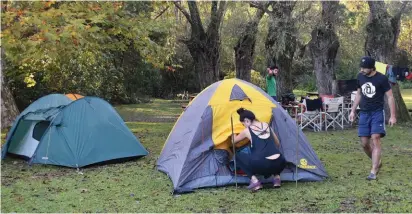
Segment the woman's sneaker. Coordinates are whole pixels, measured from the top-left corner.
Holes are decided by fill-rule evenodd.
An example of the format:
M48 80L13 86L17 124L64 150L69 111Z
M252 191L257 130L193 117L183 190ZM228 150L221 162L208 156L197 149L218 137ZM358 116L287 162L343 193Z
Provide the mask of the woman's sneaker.
M251 181L250 182L250 183L248 187L247 188L252 191L256 191L262 188L263 187L260 181L258 181L254 183Z
M280 178L273 178L273 187L276 188L280 188L281 186L281 182Z

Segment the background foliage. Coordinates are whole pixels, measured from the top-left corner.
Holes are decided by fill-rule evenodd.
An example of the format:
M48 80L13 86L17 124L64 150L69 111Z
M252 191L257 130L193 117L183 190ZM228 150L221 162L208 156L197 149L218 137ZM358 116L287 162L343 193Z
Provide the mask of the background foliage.
M5 51L5 75L19 108L22 109L34 100L49 93L77 93L102 97L114 104L140 103L150 97L171 98L184 91L199 92L193 61L185 45L181 41L190 36L190 27L183 15L171 3L165 2L65 2L45 1L43 2L7 2L2 4L2 47ZM363 48L366 34L365 27L368 18L369 10L366 2L343 1L338 15L339 23L337 30L340 46L337 58L336 74L338 79L350 79L355 77L358 71L358 60L363 54ZM294 78L294 88L310 91L316 90L312 61L306 45L310 40L310 33L320 20L321 6L319 2L298 2L293 12L293 16L298 19L298 30L299 50L295 52L293 72L297 74ZM245 25L254 15L257 9L250 7L247 2L228 2L221 29L221 53L220 62L222 77L234 76L234 48L239 33ZM268 32L268 16L264 15L260 22L255 49L255 56L251 81L264 89L264 77L266 73L265 42ZM408 57L412 58L412 13L409 9L402 17L401 28L398 46ZM205 26L209 21L210 2L199 2L198 7ZM390 11L398 6L395 2L388 2ZM402 83L401 88L412 88L411 83Z

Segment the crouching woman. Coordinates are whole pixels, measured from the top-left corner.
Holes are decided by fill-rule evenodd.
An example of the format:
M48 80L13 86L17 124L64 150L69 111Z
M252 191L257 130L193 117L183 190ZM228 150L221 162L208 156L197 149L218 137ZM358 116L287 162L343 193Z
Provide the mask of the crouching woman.
M284 157L279 151L280 145L278 138L268 124L257 120L253 112L250 111L243 108L236 110L240 117L240 122L245 126L244 130L234 137L234 142L237 143L247 138L250 140L251 154L241 153L236 154L236 160L237 164L247 175L250 179L249 190L256 191L263 187L261 183L256 176L258 175L262 175L266 178L273 176L272 180L274 188L279 188L281 185L280 174L286 166L286 161Z

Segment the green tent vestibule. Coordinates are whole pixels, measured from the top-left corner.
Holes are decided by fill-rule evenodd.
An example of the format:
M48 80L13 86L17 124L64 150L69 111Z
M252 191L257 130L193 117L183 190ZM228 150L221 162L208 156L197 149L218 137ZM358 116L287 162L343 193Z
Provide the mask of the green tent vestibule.
M6 141L2 149L2 160L9 154L13 154L28 159L30 164L49 164L77 168L103 162L145 156L149 153L134 135L128 128L122 119L111 105L102 99L95 97L84 97L74 100L69 97L62 94L52 94L43 97L34 102L19 115L7 135Z

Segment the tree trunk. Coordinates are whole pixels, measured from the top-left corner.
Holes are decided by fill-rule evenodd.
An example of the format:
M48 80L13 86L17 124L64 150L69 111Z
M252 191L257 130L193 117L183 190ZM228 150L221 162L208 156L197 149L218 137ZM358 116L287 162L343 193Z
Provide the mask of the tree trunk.
M392 90L395 102L395 108L397 119L400 121L410 121L411 118L405 103L401 94L400 88L398 84L392 86ZM385 108L385 114L386 112L389 116L390 114L390 113L388 105L387 106L386 110ZM386 118L389 119L389 117Z
M218 51L215 52L211 46L207 47L208 46L201 44L204 42L198 41L194 41L190 40L192 41L186 42L186 44L193 59L200 88L203 89L215 82L219 80L219 57L220 55Z
M195 67L197 74L200 89L204 89L211 84L219 80L220 66L220 37L219 32L224 12L226 8L226 1L220 1L218 6L218 2L216 1L211 2L211 8L210 23L208 26L206 32L201 21L199 10L195 1L188 1L188 5L190 14L177 2L174 2L175 6L184 14L191 26L191 34L190 39L184 42L187 46L194 61Z
M393 64L397 49L396 46L399 33L400 22L401 16L406 6L407 2L404 2L396 15L392 17L388 14L385 2L381 1L368 1L370 12L369 22L366 27L367 35L365 46L365 51L370 53L372 57L381 62L389 64ZM398 121L410 121L411 119L399 89L399 85L393 85L392 90L394 97L396 109L396 114ZM391 115L386 101L385 107L386 119Z
M311 54L315 72L316 78L316 83L319 94L336 94L336 87L333 87L336 79L335 70L335 61L338 50L340 45L339 40L335 32L336 14L339 6L339 2L330 1L322 2L322 20L320 24L312 31L312 39L309 44Z
M292 65L293 59L297 44L297 30L295 25L295 21L292 16L292 12L296 3L294 0L289 2L270 2L272 10L269 14L269 30L267 39L265 44L267 52L267 59L268 65L277 65L279 69L279 73L277 77L277 96L280 96L286 93L293 93Z
M4 51L1 47L1 64L0 73L1 101L1 129L3 129L12 125L14 121L19 114L15 101L11 92L8 87L7 83L4 80L3 72L5 67L4 56L5 58Z
M250 82L251 80L251 71L253 63L254 56L254 52L256 40L256 35L258 31L258 27L259 23L265 12L259 8L256 13L254 18L247 23L235 47L234 46L235 54L236 78L238 78Z

